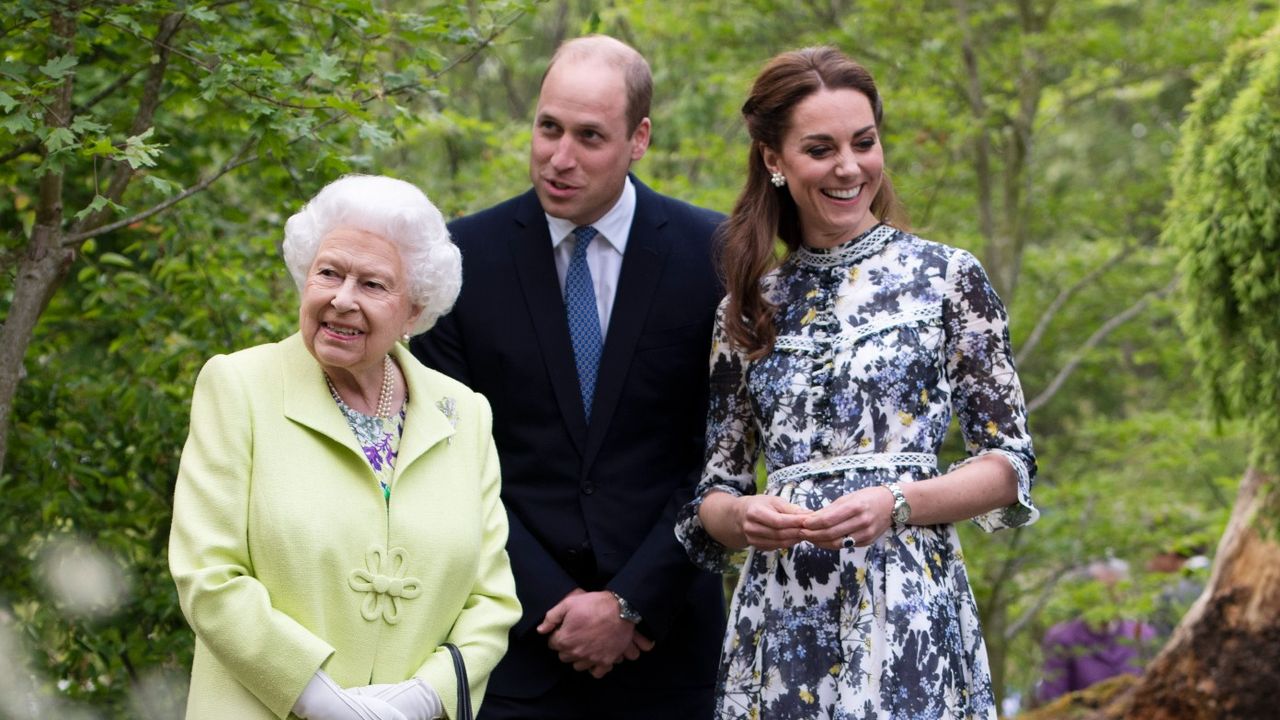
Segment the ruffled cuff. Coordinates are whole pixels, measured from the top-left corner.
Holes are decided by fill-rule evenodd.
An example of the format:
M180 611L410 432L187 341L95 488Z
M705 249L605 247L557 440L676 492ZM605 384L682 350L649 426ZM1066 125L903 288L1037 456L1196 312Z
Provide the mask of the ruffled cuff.
M707 495L712 492L724 492L740 498L742 493L734 487L716 485L708 487L680 510L674 527L677 540L683 545L692 563L702 569L719 573L733 569L732 551L712 537L703 527L699 514L700 508Z
M1016 473L1018 478L1017 501L1010 505L993 510L973 518L973 522L986 532L994 532L998 530L1019 527L1032 524L1039 518L1040 513L1033 503L1030 495L1031 479L1026 462L1018 454L998 448L987 448L977 454L954 463L947 469L948 473L966 465L988 454L998 454L1008 461Z

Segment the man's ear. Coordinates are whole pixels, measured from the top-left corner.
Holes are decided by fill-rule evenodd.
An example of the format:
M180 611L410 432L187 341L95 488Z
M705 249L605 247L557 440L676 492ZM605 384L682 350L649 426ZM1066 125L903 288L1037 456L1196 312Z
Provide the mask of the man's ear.
M651 120L647 117L642 119L631 136L631 153L630 157L633 162L640 160L646 152L649 145L651 134Z

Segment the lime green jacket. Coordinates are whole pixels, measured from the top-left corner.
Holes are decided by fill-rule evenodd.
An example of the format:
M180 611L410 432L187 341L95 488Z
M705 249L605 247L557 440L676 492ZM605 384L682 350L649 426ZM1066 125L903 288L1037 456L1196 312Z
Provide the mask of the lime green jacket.
M480 700L490 672L506 650L508 628L521 616L506 551L507 519L500 497L499 465L491 434L491 412L485 399L462 384L422 366L399 344L392 353L407 379L409 402L388 504L350 428L329 393L320 367L297 334L283 341L212 358L201 371L193 394L190 429L176 484L169 560L184 614L197 635L187 718L285 718L317 668L345 687L423 678L440 695L451 718L456 716L456 680L445 642L458 644L466 660L474 703Z

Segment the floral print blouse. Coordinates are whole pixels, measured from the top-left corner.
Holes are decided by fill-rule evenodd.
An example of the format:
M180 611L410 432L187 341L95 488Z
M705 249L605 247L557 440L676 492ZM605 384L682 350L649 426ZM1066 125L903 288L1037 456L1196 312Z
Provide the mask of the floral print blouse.
M1029 496L1036 467L1020 385L1014 367L1003 306L973 255L881 224L831 251L800 248L762 283L776 309L777 340L770 354L752 362L729 343L718 320L712 350L706 466L694 500L682 509L675 532L695 563L710 570L726 570L731 553L706 533L697 516L703 497L714 490L739 495L756 493L755 464L762 454L769 477L764 491L815 510L852 491L876 485L926 481L939 473L936 457L955 410L970 458L993 453L1005 458L1018 477L1018 502L974 519L987 531L1032 523L1039 515ZM805 543L779 551L749 550L733 598L719 676L717 718L996 718L989 668L977 613L954 526L894 525L870 546L831 551Z
M350 407L332 390L331 395L344 415L375 475L387 503L389 503L391 488L390 483L393 477L395 464L402 435L409 400L407 395L398 415L392 418L385 418L367 415Z

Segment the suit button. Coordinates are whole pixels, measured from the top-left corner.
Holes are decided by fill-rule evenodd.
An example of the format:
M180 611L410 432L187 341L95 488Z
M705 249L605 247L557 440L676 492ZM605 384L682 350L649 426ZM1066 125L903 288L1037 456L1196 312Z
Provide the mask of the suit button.
M583 493L589 495L593 493L595 488L593 483L589 482L585 482L581 485L581 489Z

